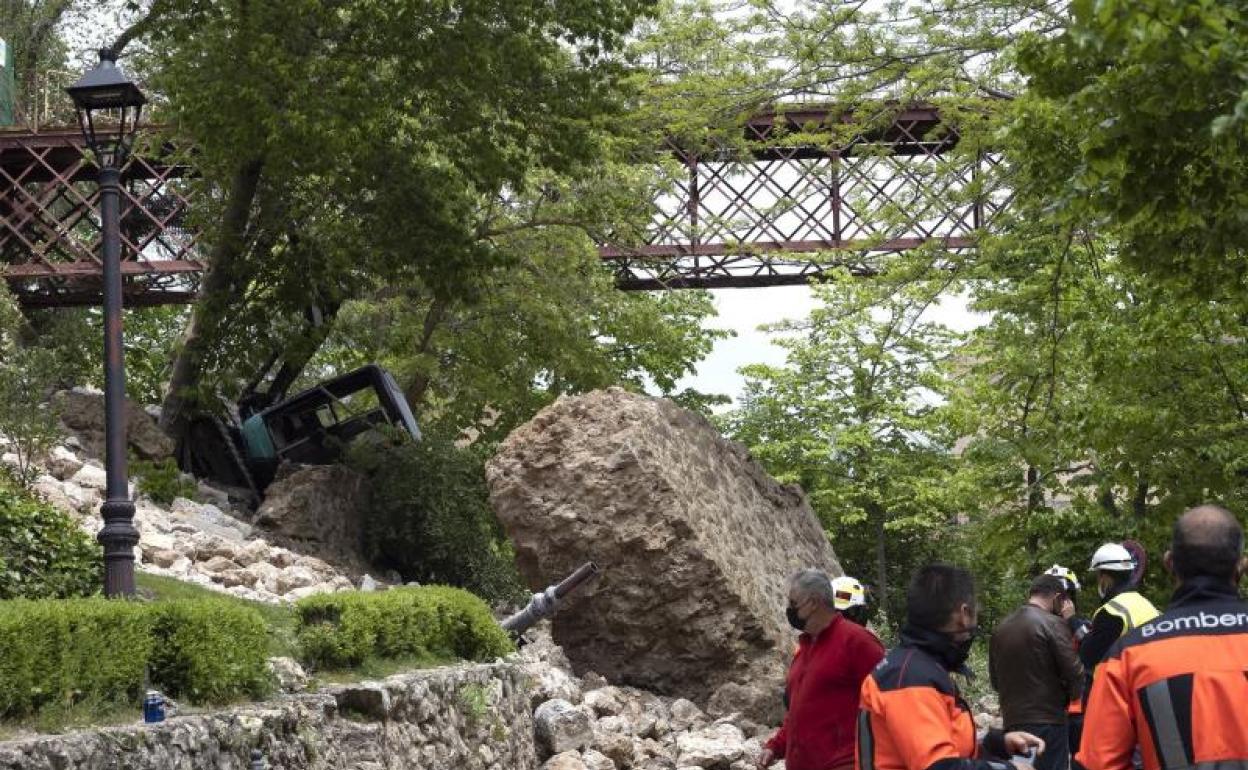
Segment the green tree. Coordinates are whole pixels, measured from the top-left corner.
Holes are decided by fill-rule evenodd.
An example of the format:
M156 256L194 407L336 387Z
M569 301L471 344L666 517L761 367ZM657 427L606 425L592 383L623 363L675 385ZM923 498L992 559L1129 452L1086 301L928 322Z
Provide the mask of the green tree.
M162 102L159 118L172 122L181 136L194 142L203 179L198 215L207 232L208 266L193 313L173 365L162 423L176 435L190 408L220 384L230 391L235 378L249 379L275 347L298 369L314 354L330 325L309 332L297 322L310 305L330 320L345 301L388 286L421 286L431 300L456 299L501 257L477 229L494 200L523 191L533 171L570 172L601 154L609 116L623 109L616 52L637 17L648 10L647 0L615 0L587 5L575 2L474 2L454 9L406 3L312 2L202 4L188 0L156 0L119 39L118 47L138 38L146 48L142 64Z
M577 223L593 219L575 209L582 202L602 206L603 199L581 188L559 192L545 184L545 203L537 212L512 206L512 217L496 216L488 236L506 260L474 281L471 300L438 300L421 286L401 287L344 305L332 334L308 369L309 378L379 360L406 384L406 395L423 422L441 422L451 431L475 424L487 411L492 414L483 439L498 439L560 395L621 384L639 390L651 387L695 406L708 400L700 393L676 393L676 385L726 332L705 328L705 321L715 313L711 298L706 292L626 293L615 289L613 276L601 265L593 239Z
M49 349L21 344L26 325L15 301L4 286L0 284L0 439L5 440L0 444L16 457L16 477L22 484L31 484L38 472L37 461L44 455L58 436L58 419L48 400L56 377L55 357Z
M1016 154L1017 185L1073 218L1120 230L1122 259L1143 271L1180 278L1183 285L1216 297L1238 290L1245 274L1248 225L1241 213L1248 202L1248 165L1244 160L1248 129L1248 42L1242 7L1235 3L1101 0L1074 0L1059 35L1031 35L1026 41L1019 60L1032 88L1018 110L1017 141L1028 150Z
M932 286L873 284L846 276L813 290L822 303L806 321L779 324L772 331L788 334L777 341L788 353L785 367L746 366L747 390L741 407L725 417L725 426L781 481L800 483L845 565L863 577L869 565L880 603L895 618L901 616L905 592L894 589L916 565L936 552L953 519L944 483L950 469L950 435L935 416L944 386L937 365L949 352L954 335L923 315L935 299Z

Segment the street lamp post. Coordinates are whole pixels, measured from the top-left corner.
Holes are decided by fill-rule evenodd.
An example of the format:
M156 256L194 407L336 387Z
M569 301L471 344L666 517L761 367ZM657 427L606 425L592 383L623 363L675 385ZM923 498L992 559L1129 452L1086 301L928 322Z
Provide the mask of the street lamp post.
M109 48L99 51L100 63L67 90L74 103L87 146L93 151L99 170L104 284L105 420L106 501L100 506L104 525L97 537L104 549L106 597L130 597L135 593L134 550L140 536L133 523L134 507L128 489L126 446L125 383L122 337L122 292L120 222L121 170L133 144L146 96L116 65L116 56Z

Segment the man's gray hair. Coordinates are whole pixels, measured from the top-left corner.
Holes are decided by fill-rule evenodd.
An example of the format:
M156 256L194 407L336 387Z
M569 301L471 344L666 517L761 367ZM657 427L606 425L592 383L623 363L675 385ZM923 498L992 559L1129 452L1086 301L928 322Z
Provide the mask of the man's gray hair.
M791 588L795 590L803 597L813 598L829 608L834 608L834 593L830 576L826 573L820 570L809 568L800 570L792 575L789 582Z

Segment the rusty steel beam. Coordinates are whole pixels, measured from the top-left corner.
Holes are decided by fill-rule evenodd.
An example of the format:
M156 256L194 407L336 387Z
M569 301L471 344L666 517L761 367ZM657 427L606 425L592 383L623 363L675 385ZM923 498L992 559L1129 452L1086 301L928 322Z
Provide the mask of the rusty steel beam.
M690 148L671 138L662 152L677 163L660 165L666 177L653 194L654 215L644 232L624 243L599 243L599 254L621 289L722 288L804 284L833 267L870 274L874 256L933 246L958 252L974 248L978 236L1009 201L1003 193L962 194L1000 163L997 157L982 154L972 162L951 155L961 137L934 106L882 105L875 114L812 106L761 113L743 123L737 143ZM25 305L88 304L101 298L97 175L77 129L48 129L35 133L0 129L0 272ZM129 305L190 301L203 268L198 251L200 234L184 225L190 194L184 181L195 173L191 163L167 143L136 155L123 172L123 265Z
M955 252L974 248L979 235L1009 199L1003 192L968 194L1000 160L985 153L970 161L951 155L962 137L932 105L882 105L876 115L814 106L760 114L745 122L739 142L690 148L672 138L664 150L677 164L667 166L648 228L628 244L600 242L599 255L615 270L617 286L625 291L682 288L729 288L805 284L836 268L867 276L876 256L932 246Z
M102 300L102 276L98 173L79 129L54 128L38 131L0 130L0 275L24 305L32 307L99 304ZM198 258L199 233L184 224L190 205L186 179L194 175L194 168L170 143L147 147L128 161L121 173L121 215L122 271L127 305L149 305L187 302L193 297L203 265Z

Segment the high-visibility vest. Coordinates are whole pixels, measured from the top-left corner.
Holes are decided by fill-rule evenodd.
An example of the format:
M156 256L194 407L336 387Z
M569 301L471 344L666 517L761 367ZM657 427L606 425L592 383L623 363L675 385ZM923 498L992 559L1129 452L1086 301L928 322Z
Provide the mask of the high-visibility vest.
M1160 613L1151 602L1136 591L1128 591L1119 594L1107 601L1097 610L1093 617L1103 612L1119 618L1123 621L1123 629L1120 636L1157 617Z

